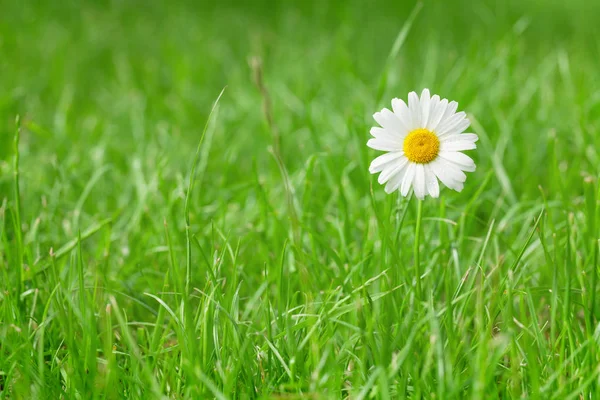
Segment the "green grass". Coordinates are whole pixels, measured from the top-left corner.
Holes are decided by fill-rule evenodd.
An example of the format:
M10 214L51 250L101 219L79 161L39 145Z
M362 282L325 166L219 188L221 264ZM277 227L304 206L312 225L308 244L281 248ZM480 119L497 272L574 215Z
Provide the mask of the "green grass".
M413 2L231 1L206 3L149 1L37 2L6 0L0 2L0 399L232 398L473 399L593 399L600 396L600 333L597 285L600 218L600 83L598 76L600 3L588 1L425 2L420 9ZM373 114L392 99L423 88L458 101L481 140L471 154L478 164L461 193L443 189L440 199L425 199L419 219L417 201L386 194L367 168L376 153L366 147ZM416 269L422 277L417 292Z

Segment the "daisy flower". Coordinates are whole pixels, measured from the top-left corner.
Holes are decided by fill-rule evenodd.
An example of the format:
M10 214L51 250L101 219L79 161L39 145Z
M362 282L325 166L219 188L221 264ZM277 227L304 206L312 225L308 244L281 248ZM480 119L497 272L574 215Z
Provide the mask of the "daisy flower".
M473 160L460 151L476 149L477 134L463 132L471 125L464 112L457 112L458 102L441 99L438 95L430 96L429 89L424 89L420 97L414 92L408 94L408 106L403 100L395 98L391 101L393 112L386 108L374 114L374 119L382 127L373 127L370 132L373 137L366 144L373 149L387 152L373 160L369 168L371 174L379 173L378 182L385 185L385 192L390 193L399 190L403 196L407 196L412 187L417 198L421 200L427 195L438 198L440 190L438 180L447 187L460 192L463 188L466 177L465 172L474 172L476 167Z

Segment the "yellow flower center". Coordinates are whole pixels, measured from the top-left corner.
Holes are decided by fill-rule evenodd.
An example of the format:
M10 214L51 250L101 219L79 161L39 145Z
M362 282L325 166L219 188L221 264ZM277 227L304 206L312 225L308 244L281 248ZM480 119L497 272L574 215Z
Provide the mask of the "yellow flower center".
M426 164L435 160L439 152L440 142L437 136L432 132L426 129L417 129L410 132L406 137L404 141L403 148L404 153L408 160L415 163Z

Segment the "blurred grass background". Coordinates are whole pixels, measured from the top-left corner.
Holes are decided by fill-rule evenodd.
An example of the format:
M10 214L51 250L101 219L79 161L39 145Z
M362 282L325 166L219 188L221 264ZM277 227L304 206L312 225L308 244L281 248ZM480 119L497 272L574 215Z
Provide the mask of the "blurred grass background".
M3 279L0 378L3 398L92 398L146 397L160 393L173 397L267 397L283 394L321 397L506 398L581 395L594 399L598 356L586 348L596 346L594 304L597 246L597 190L600 107L598 1L425 1L396 57L389 57L393 44L416 4L409 1L267 1L179 2L139 1L56 2L0 0L0 198L3 224L0 263ZM386 196L366 169L374 153L365 148L372 113L389 104L390 99L424 87L456 101L473 118L472 130L480 135L479 150L471 154L479 166L460 195L445 189L442 201L427 201L423 250L428 298L418 307L411 286L414 210L411 203ZM227 86L204 140L190 210L192 239L191 278L185 275L187 239L183 205L193 158L214 99ZM287 191L273 152L272 130L263 113L263 98L253 79L252 60L259 60L275 126L281 137L281 157L293 191ZM16 114L21 116L21 211L23 244L16 238L12 144ZM130 325L105 312L106 304L119 305ZM490 274L484 282L463 278L473 267ZM526 240L543 206L546 212L533 240ZM506 346L492 347L498 331L507 334ZM52 265L49 249L69 249ZM508 270L514 260L523 263L514 280ZM163 305L143 293L157 295L175 311L171 316ZM335 318L329 314L332 304L347 308ZM445 339L442 352L430 338L438 334ZM186 284L203 292L182 297ZM395 364L405 350L411 365ZM453 313L447 300L459 290ZM128 325L135 341L122 342ZM88 296L78 296L80 284L89 288ZM23 275L15 266L24 253ZM507 290L516 292L514 303L506 298ZM127 360L139 351L139 364ZM433 217L452 220L448 226ZM549 312L550 303L562 311Z

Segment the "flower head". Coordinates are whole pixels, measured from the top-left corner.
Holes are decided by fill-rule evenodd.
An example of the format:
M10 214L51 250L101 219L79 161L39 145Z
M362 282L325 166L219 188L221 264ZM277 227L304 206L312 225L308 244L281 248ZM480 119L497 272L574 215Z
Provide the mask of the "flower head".
M463 188L466 176L463 171L470 172L475 171L475 165L472 159L460 151L476 149L477 134L463 132L470 124L464 112L457 112L458 102L441 99L438 95L430 96L429 89L424 89L420 97L414 92L408 94L408 106L402 99L392 99L392 111L386 108L374 114L374 118L381 127L373 127L370 132L373 137L366 143L370 148L387 152L374 159L369 168L370 173L379 173L378 182L385 185L385 192L390 193L399 190L403 196L407 196L412 187L417 198L422 199L428 194L436 199L439 195L439 186L438 179L447 187L460 192Z

